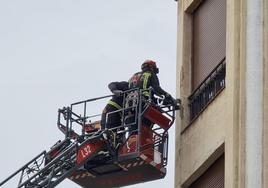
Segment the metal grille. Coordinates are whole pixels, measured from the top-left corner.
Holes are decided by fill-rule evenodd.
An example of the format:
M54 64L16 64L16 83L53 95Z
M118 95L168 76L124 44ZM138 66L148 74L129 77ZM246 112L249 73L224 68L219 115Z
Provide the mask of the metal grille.
M190 112L190 120L191 122L195 120L199 115L209 104L225 87L225 80L226 68L225 57L214 69L196 89L189 98Z

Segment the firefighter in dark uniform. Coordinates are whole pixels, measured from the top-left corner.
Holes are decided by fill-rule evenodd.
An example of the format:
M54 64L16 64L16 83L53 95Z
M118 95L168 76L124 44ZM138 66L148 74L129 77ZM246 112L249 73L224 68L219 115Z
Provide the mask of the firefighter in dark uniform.
M112 82L107 86L114 95L112 98L105 107L102 113L101 121L101 125L102 129L108 128L106 129L108 129L116 127L121 125L121 116L122 112L118 111L119 112L114 112L122 109L123 103L123 92L127 90L128 90L128 82L124 81L120 81L122 82Z
M159 72L159 70L154 61L150 60L146 60L141 66L142 71L137 73L133 75L129 81L129 89L137 88L145 90L143 92L144 97L147 99L150 97L156 102L153 96L155 95L153 94L159 95L163 95L167 101L174 103L173 102L175 103L176 101L170 94L163 90L160 86L159 80L157 76L157 75ZM147 90L151 87L153 90L150 96L149 97L150 94L149 90Z
M163 95L165 97L164 99L164 103L166 104L170 103L172 104L176 104L176 100L168 93L161 88L160 85L157 75L159 72L159 70L154 61L150 60L146 60L141 66L142 71L136 73L130 78L129 83L129 89L134 89L136 88L143 89L143 93L142 93L145 100L147 100L151 98L152 100L155 104L157 103L156 99L153 94L155 94L159 96ZM135 118L134 113L133 111L127 118L126 122L135 122ZM150 127L152 126L151 122L145 118L142 120L144 124ZM137 128L137 125L131 127L131 131L136 131L138 127ZM149 87L150 88L154 89L151 91L149 91Z

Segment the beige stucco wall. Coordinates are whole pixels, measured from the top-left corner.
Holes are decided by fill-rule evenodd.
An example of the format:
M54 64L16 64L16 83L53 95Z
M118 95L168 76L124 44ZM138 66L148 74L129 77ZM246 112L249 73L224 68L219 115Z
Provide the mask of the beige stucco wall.
M245 72L246 40L245 36L246 18L246 1L240 0L227 0L227 15L226 58L226 88L208 107L196 121L189 126L188 102L187 98L191 93L191 71L192 51L191 47L192 25L191 14L202 0L180 0L178 3L178 10L177 75L177 97L182 98L183 110L177 117L176 140L175 188L187 187L192 182L224 151L225 155L225 188L245 188L245 182L245 106L246 102L245 93ZM263 106L263 120L264 124L263 131L263 188L268 187L268 0L263 0L264 6L264 39L263 43L264 47L263 58L264 65Z
M183 8L183 9L185 12L192 13L198 6L203 0L184 0L183 5L184 3Z
M245 58L244 45L245 47L245 36L244 21L245 23L244 0L238 0L234 1L230 0L227 0L227 37L226 45L227 71L226 83L227 81L226 87L229 91L227 96L229 105L231 108L231 113L227 117L231 119L231 123L227 127L226 137L225 142L226 146L225 153L225 187L235 188L244 187L244 173L240 173L244 171L244 131L245 93L245 86L243 81L245 76L244 62Z
M191 92L191 43L191 17L190 13L193 11L192 7L196 7L202 1L198 0L182 0L178 2L178 28L177 75L177 97L182 98L182 103L184 108L182 113L177 118L178 127L176 131L176 149L175 188L186 187L205 171L209 165L214 162L217 157L223 152L225 153L225 187L232 188L244 187L242 170L243 170L244 143L243 120L244 100L243 93L244 85L240 81L244 75L242 63L243 63L243 48L239 47L244 45L244 35L243 30L244 14L240 9L244 6L240 0L227 0L227 19L226 64L226 87L223 91L208 107L197 120L189 126L188 115L188 102L187 98Z
M202 114L200 117L189 126L189 120L188 97L191 93L191 60L192 62L191 51L192 21L190 13L192 12L192 7L196 7L202 1L196 0L187 0L183 1L178 1L178 52L177 61L178 59L177 70L177 95L182 99L183 109L178 118L177 119L177 124L178 124L176 132L176 161L175 186L176 188L188 186L209 167L210 164L214 162L219 155L223 153L224 147L226 127L232 120L224 116L230 113L231 106L228 107L227 95L228 89L226 89L216 98Z
M223 118L223 115L227 113L226 100L226 91L224 90L210 105L200 116L200 117L181 134L180 145L180 156L181 166L180 164L182 170L179 175L180 175L181 184L188 185L204 172L205 168L200 169L204 162L208 160L212 154L214 154L218 148L224 144L225 136L226 125L228 124L228 118ZM211 164L215 158L207 162ZM209 165L205 165L206 167Z

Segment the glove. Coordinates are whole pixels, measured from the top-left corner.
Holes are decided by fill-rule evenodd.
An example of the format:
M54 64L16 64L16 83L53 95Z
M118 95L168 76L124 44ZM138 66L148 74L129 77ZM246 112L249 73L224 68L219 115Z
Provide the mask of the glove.
M165 96L166 99L168 100L172 100L173 98L170 94L166 93Z
M165 99L166 97L167 101L170 101L170 103L175 105L177 103L176 99L174 99L171 95L167 93L165 96Z
M172 97L171 97L170 101L171 100L173 105L177 105L177 100Z
M124 91L119 90L115 90L114 89L113 94L117 96L122 96L123 92Z

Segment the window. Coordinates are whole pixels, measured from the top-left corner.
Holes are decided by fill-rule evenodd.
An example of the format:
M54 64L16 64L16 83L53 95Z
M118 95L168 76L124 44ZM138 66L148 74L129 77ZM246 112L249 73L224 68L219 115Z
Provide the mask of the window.
M190 117L191 121L195 119L205 108L217 95L225 86L225 67L226 45L226 0L206 0L193 12L193 46L192 79L192 93L189 98L190 102Z
M224 155L223 155L218 159L202 174L190 187L191 188L224 188Z

